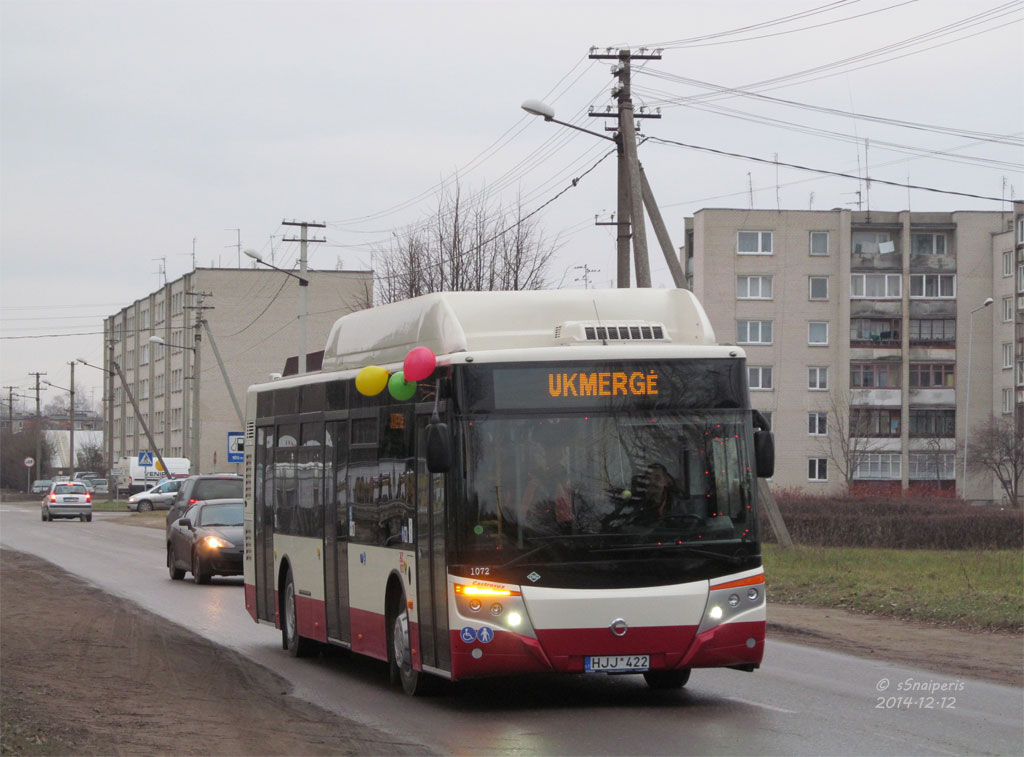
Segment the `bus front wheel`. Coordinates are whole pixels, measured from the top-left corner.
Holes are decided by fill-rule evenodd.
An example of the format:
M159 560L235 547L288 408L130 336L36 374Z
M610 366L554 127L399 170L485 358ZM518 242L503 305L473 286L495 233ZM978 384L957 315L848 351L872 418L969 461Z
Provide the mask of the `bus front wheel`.
M292 572L289 566L285 584L285 588L282 599L282 644L292 657L303 657L310 653L312 642L299 635L295 594L295 587Z
M389 666L392 683L400 680L405 693L415 697L431 693L434 689L433 683L436 679L415 669L413 665L407 603L404 592L392 606L389 619Z
M690 676L690 669L676 669L674 670L666 670L648 671L643 673L644 678L650 688L657 690L666 690L682 688L687 683Z

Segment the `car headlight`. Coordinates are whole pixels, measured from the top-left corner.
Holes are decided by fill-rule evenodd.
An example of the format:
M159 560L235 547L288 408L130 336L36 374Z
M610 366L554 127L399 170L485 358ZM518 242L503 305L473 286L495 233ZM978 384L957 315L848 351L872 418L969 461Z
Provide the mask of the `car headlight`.
M131 496L128 500L129 503L135 503L137 500L138 499L134 496Z
M201 543L206 547L212 549L219 549L232 546L230 543L214 535L209 535L202 538Z

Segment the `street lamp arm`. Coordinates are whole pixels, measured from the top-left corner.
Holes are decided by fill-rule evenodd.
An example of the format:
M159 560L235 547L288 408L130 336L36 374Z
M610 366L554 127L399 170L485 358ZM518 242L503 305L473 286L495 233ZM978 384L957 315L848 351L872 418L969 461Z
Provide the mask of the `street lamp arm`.
M607 140L617 142L616 138L569 123L556 119L554 109L541 101L533 99L528 99L521 104L521 108L532 115L540 116L546 121L551 122Z
M243 252L258 263L297 279L298 279L300 286L306 287L310 284L308 280L289 271L276 266L263 260L259 253L251 249L247 249Z
M553 118L545 118L545 121L549 121L572 129L593 135L606 140L612 141L617 143L618 140L614 137L594 131L566 122L557 119Z

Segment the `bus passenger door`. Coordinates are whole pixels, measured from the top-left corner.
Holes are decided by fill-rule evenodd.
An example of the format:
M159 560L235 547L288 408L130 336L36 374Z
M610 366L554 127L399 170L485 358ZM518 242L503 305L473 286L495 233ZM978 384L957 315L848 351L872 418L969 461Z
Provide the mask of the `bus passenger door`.
M345 420L327 422L326 429L324 463L325 467L324 554L327 636L329 640L341 641L347 644L351 642L347 558L349 529L347 475L349 422Z
M422 665L446 671L451 669L447 606L447 578L445 554L445 474L430 473L427 469L425 455L425 428L433 408L417 415L416 424L417 473L416 480L417 534L416 538L419 634ZM438 408L444 418L444 403Z
M254 528L257 617L262 620L276 622L276 589L273 546L274 542L273 509L275 478L274 473L274 449L275 427L271 425L257 429L257 469L262 469L262 475L257 478L257 489L254 493Z

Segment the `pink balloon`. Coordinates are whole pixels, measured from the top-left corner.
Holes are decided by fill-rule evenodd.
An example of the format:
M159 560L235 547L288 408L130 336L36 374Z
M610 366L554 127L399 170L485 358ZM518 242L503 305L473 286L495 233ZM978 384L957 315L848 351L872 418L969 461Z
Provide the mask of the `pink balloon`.
M403 368L404 374L407 381L419 381L427 379L436 367L436 356L428 347L414 347L407 355L404 361Z

